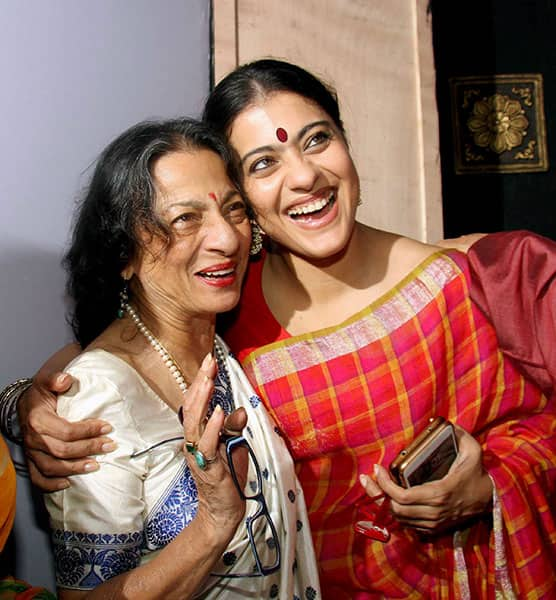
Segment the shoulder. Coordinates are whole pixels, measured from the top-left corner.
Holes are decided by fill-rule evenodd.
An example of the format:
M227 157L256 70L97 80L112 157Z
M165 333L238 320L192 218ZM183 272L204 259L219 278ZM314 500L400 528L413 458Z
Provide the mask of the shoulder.
M390 279L401 279L416 269L429 259L446 249L439 246L423 242L404 236L386 231L370 230L368 234L368 243L373 249L372 253L378 261L382 263Z
M57 412L70 420L78 420L86 418L105 418L108 413L113 414L121 411L125 396L133 395L135 389L140 394L141 382L134 370L122 360L107 352L98 349L84 352L74 359L65 370L73 377L73 383L69 391L58 397Z

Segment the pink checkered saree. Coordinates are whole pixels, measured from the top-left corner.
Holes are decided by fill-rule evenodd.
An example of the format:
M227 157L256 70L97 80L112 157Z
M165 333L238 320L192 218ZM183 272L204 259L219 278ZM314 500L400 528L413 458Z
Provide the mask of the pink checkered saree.
M262 263L252 264L238 317L225 335L291 448L308 507L324 598L342 599L399 598L556 598L556 529L555 525L556 439L555 398L547 399L535 386L527 382L498 350L495 333L480 311L469 300L466 256L452 251L431 256L386 295L336 327L298 336L289 336L274 319L264 303L260 283ZM443 415L472 433L483 446L483 462L496 486L494 512L463 530L426 541L408 528L396 528L386 545L353 532L363 494L357 475L371 472L375 462L386 466L434 415Z

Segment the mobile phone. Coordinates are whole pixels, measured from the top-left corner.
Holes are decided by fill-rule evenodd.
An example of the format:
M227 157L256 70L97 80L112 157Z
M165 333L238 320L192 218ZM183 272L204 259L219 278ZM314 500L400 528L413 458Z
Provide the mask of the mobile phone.
M442 478L448 471L458 452L457 441L453 425L442 417L432 417L427 426L414 440L409 446L400 452L390 465L390 472L397 483L406 488Z

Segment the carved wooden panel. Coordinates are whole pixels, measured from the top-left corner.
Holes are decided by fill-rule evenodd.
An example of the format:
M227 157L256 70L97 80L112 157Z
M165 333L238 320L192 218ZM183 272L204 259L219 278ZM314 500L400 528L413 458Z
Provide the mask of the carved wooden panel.
M450 79L452 98L452 112L454 133L455 169L457 174L486 172L493 173L541 172L548 170L548 162L543 95L543 79L541 74L497 74L489 76L476 76L455 77Z

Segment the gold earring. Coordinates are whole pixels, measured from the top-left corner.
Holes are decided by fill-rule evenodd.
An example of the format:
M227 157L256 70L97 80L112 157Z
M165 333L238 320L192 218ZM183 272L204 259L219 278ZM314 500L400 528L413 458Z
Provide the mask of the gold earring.
M250 222L252 235L251 240L251 244L249 252L250 256L255 256L260 253L263 246L263 231L255 220L251 219Z

